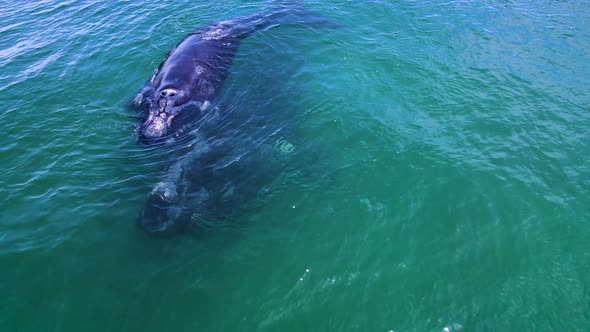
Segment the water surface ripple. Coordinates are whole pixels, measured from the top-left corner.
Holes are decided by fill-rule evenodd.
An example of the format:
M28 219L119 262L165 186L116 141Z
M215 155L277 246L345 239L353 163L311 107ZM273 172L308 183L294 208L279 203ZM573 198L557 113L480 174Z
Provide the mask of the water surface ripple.
M125 107L171 48L196 27L223 19L271 10L272 0L100 2L84 0L0 2L0 129L0 153L3 169L0 179L1 331L250 331L587 331L590 327L590 247L590 145L590 6L578 1L527 0L304 2L307 8L347 27L337 31L283 25L259 32L243 42L215 105L235 121L213 128L221 133L233 130L244 143L240 151L264 151L259 165L266 166L284 157L278 147L287 141L295 151L269 182L253 184L266 198L252 197L228 222L171 239L152 239L135 226L139 211L176 150L142 147L135 142L136 115Z

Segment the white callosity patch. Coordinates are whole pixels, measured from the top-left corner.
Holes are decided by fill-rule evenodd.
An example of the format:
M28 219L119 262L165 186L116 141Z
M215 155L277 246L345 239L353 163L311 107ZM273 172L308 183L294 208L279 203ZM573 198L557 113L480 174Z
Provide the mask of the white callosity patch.
M154 188L152 191L152 195L153 194L159 195L162 199L163 201L170 202L175 200L178 196L178 194L176 190L176 185L175 187L174 183L168 182L159 182Z
M236 25L236 22L232 20L225 20L218 23L211 27L211 29L207 31L202 34L202 39L209 40L219 40L228 36L233 32Z
M156 194L160 196L164 201L168 202L172 202L178 199L177 183L180 181L182 173L182 168L180 164L176 163L169 168L162 182L157 183L153 190L152 189L152 194Z
M207 40L218 40L228 36L229 35L228 31L224 29L219 27L216 27L202 34L202 39Z
M196 65L195 67L195 71L197 76L202 74L205 73L205 68L199 65Z
M204 111L208 109L211 104L210 101L206 100L201 104L200 109L202 111Z

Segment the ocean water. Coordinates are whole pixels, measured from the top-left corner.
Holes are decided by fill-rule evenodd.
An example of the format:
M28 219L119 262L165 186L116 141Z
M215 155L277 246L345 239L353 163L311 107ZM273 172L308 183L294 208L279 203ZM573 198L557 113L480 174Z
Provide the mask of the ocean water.
M260 166L286 157L280 146L293 146L288 165L270 174L271 180L253 184L269 195L249 198L228 221L171 238L153 238L136 226L140 211L171 156L165 148L145 148L136 142L136 115L125 107L174 45L195 28L222 19L272 10L274 1L25 1L0 3L0 159L0 331L589 331L590 321L590 6L582 1L530 0L414 1L305 1L304 7L346 27L335 31L299 25L282 25L255 33L243 42L215 105L241 116L260 115L260 128L291 128L288 136L277 138L249 123L241 133L270 147Z

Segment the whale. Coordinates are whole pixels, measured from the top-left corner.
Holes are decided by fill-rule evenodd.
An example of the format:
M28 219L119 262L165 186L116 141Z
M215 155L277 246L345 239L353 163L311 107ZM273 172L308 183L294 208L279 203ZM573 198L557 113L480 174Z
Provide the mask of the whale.
M254 15L218 22L201 28L191 33L175 47L171 50L150 79L134 98L134 105L144 112L138 135L140 142L148 145L160 142L173 134L182 117L188 117L188 112L194 113L205 112L211 104L212 99L222 84L226 77L241 40L270 22L270 16L258 15Z
M165 142L188 123L199 119L209 108L227 76L233 60L242 40L259 30L271 28L283 24L303 24L312 28L320 27L335 28L338 24L311 14L300 7L283 2L279 2L273 11L263 14L254 14L216 22L197 29L184 38L180 43L170 50L162 63L133 99L132 106L140 110L138 129L138 140L145 145Z
M197 225L209 225L232 219L247 207L263 202L270 184L287 169L308 163L299 163L308 156L294 148L294 124L285 108L271 116L258 118L255 112L219 110L214 101L226 78L242 40L256 32L284 24L302 25L314 29L341 29L340 25L328 19L314 15L292 2L278 2L269 13L255 14L217 22L199 28L187 36L170 51L153 75L134 98L132 104L140 110L138 126L138 139L143 145L150 146L176 142L182 142L159 151L165 154L172 151L174 155L160 173L140 213L137 224L151 236L169 236L183 233ZM191 126L198 123L198 130L192 130ZM256 116L256 121L248 120L248 116Z
M273 144L267 147L262 144L257 147L247 149L236 147L237 138L225 137L224 139L210 140L198 139L187 153L169 164L160 175L158 181L149 194L138 219L138 224L142 230L153 236L166 237L185 233L200 226L211 227L222 226L238 215L246 211L251 204L263 202L268 194L267 190L275 177L288 167L287 163L293 155L281 154Z

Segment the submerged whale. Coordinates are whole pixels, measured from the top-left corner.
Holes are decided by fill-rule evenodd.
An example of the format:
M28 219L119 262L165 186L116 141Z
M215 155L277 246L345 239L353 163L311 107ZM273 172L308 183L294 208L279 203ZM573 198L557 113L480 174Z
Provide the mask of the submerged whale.
M139 226L149 234L157 236L167 236L179 234L191 229L191 226L216 226L223 225L237 215L247 211L249 207L266 201L273 180L292 166L293 160L297 153L281 151L279 145L273 143L274 137L258 144L250 140L248 146L239 146L238 140L249 140L245 135L233 137L229 136L214 140L197 139L189 152L169 164L161 174L158 182L151 191L138 219Z
M282 138L273 136L289 125L272 124L254 128L257 122L246 124L234 114L223 112L221 116L215 116L218 110L211 106L212 100L222 85L241 41L254 32L281 24L293 24L316 28L339 29L340 25L322 17L316 16L291 3L279 2L271 13L244 16L207 25L191 33L170 52L151 78L134 98L134 104L143 111L139 132L139 140L146 145L164 142L176 136L181 129L203 119L205 123L214 122L207 120L222 117L223 126L204 125L205 129L183 131L194 135L181 154L171 160L160 175L160 180L150 193L138 220L139 226L152 235L171 235L185 231L192 224L206 224L212 220L226 219L230 211L238 211L249 202L259 202L266 185L288 167L295 165L294 158L297 153L290 154L290 144L282 143L277 147Z

